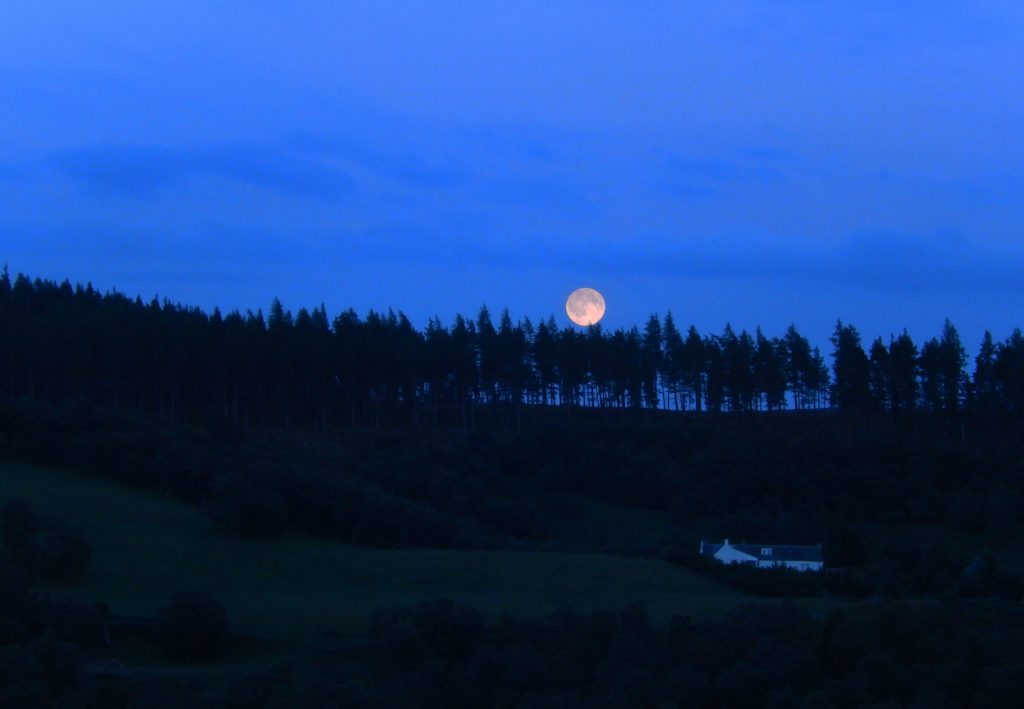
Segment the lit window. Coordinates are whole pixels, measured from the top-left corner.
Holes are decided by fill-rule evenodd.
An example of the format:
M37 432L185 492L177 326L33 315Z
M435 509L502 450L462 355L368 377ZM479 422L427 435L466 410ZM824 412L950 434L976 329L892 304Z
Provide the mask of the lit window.
M772 554L772 549L770 548L762 548L761 551L761 555L764 556L771 556Z

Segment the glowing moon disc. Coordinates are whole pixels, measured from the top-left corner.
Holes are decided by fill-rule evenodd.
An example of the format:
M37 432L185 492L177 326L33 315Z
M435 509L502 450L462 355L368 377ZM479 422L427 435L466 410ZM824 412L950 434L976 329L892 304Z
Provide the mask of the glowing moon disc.
M573 323L584 327L595 324L604 316L606 308L603 296L597 291L591 288L579 288L572 292L567 299L565 308L568 316Z

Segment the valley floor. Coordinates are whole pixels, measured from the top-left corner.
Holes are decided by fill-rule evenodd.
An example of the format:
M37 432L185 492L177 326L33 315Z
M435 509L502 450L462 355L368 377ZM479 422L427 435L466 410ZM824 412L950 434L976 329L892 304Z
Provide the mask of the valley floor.
M290 651L363 635L373 610L444 598L474 606L492 621L506 612L518 617L540 617L567 605L578 611L619 610L631 604L643 604L656 624L678 614L700 617L722 613L750 598L714 580L658 559L557 551L374 549L300 537L271 540L236 539L222 535L199 509L150 491L135 490L59 469L0 462L0 501L20 498L43 514L59 517L83 533L92 547L92 560L86 576L73 586L47 588L52 595L89 603L105 601L115 616L152 619L177 591L196 590L210 594L225 606L234 632L253 640L246 652Z

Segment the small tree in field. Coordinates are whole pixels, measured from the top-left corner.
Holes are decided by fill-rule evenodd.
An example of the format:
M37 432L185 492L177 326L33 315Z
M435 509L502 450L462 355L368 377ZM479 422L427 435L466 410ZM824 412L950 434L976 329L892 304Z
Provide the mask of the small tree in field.
M192 663L199 663L217 659L223 654L227 634L226 611L224 606L203 592L180 592L173 597L170 604L162 610L159 625L160 640L167 659Z

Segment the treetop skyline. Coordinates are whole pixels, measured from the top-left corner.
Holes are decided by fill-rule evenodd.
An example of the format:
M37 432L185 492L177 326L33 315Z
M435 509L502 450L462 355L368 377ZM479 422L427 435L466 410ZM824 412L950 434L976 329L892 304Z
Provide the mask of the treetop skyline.
M964 415L1018 414L1024 411L1024 338L1017 328L1002 342L988 334L971 362L956 329L948 319L939 335L917 345L906 330L896 337L863 342L856 326L837 320L828 354L812 344L792 325L776 336L726 326L720 333L701 333L695 326L678 324L672 314L650 316L643 327L604 329L599 324L582 330L549 319L514 321L507 309L495 317L484 305L473 318L457 315L449 326L434 318L420 331L402 313L344 310L331 319L324 306L290 312L275 298L267 314L212 311L100 292L90 287L10 276L0 276L0 359L7 374L4 393L52 401L78 400L184 421L214 414L235 425L290 427L381 426L392 423L472 426L477 409L496 410L518 422L525 406L732 412L834 408L853 416L888 411L899 429L911 426L916 411L928 411L955 423Z

